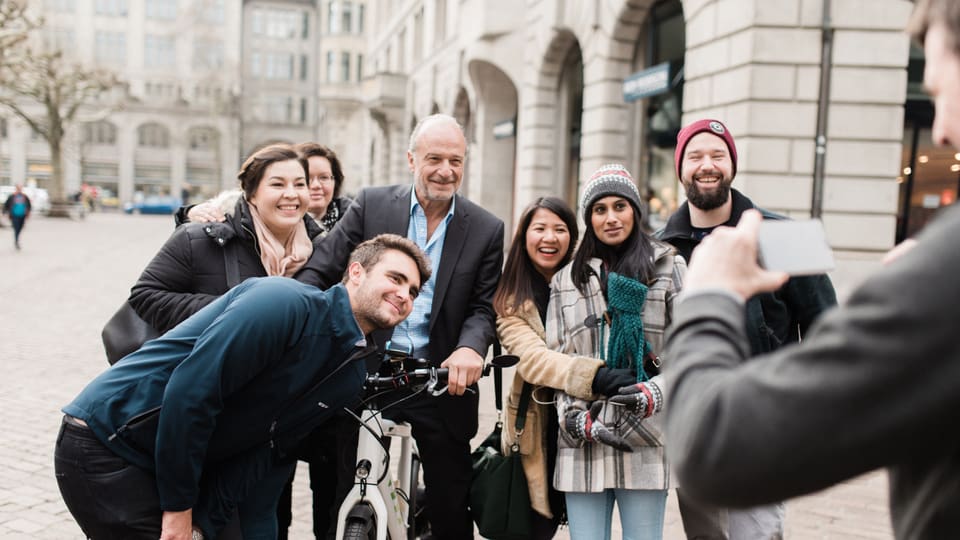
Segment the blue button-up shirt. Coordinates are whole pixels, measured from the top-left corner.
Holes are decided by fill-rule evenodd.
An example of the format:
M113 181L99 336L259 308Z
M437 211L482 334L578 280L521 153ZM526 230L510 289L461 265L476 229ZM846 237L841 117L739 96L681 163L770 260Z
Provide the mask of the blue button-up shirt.
M428 227L426 215L416 196L415 186L411 191L410 216L407 237L418 245L431 260L432 274L428 281L421 286L419 295L414 301L412 311L408 318L396 327L393 333L392 340L398 343L412 345L414 356L418 358L428 358L430 318L438 271L444 242L448 224L452 218L455 210L455 199L453 199L449 210L432 235L428 239Z

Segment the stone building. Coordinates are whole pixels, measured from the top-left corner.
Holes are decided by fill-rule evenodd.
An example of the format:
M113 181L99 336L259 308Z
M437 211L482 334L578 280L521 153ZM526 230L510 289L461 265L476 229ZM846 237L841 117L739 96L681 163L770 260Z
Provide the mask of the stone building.
M902 33L913 3L906 0L42 0L51 35L87 60L116 65L129 84L130 99L123 109L93 120L73 134L75 151L68 158L68 182L88 181L118 191L124 201L138 191L176 191L185 184L202 197L230 184L242 156L270 141L318 140L339 152L347 172L346 193L354 193L364 186L411 182L405 154L412 125L433 111L454 114L467 129L470 154L463 192L512 224L514 216L535 196L556 193L575 205L582 179L603 162L626 163L649 202L648 226L656 229L682 198L672 165L675 134L683 123L709 115L724 120L736 137L741 160L735 185L763 206L797 217L821 216L839 263L833 277L842 290L876 266L879 254L920 228L939 207L955 201L960 184L960 154L934 148L928 140L933 108L920 88L924 55ZM43 184L45 151L24 125L0 112L0 182L34 179Z
M656 228L679 201L673 159L675 134L682 124L703 117L720 117L736 136L740 157L736 186L762 205L795 217L821 215L839 263L833 276L841 290L875 267L879 253L893 246L903 212L900 200L911 201L916 195L903 192L902 149L910 42L902 31L913 4L905 0L588 0L576 1L434 0L370 1L373 20L363 97L376 121L371 134L370 183L410 182L403 154L411 124L435 110L455 114L467 128L470 145L465 193L509 222L535 195L558 194L574 204L583 178L603 162L625 162L651 203L650 226ZM823 5L832 6L825 19Z

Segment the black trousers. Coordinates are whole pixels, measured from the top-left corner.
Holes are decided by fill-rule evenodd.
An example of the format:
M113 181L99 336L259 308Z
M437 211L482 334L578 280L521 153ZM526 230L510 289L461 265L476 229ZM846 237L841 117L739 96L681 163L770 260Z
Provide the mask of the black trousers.
M353 485L358 437L359 422L350 415L340 414L315 429L298 447L297 454L300 460L309 463L310 484L312 495L313 528L315 539L335 538L337 519L342 502ZM277 515L279 526L278 540L287 540L289 527L292 522L292 491L293 475L291 475L278 504Z
M61 427L54 454L56 476L59 488L67 507L87 537L97 540L155 540L160 537L162 513L154 476L117 456L102 444L89 429L64 422Z
M472 474L469 440L462 440L448 429L438 407L439 399L422 394L384 412L386 418L410 423L421 457L427 501L427 515L434 538L446 540L460 540L473 538L473 525L469 510L469 491Z

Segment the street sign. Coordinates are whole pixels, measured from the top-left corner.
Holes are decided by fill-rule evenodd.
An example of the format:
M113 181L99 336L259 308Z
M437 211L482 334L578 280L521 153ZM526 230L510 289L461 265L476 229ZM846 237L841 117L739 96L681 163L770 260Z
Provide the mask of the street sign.
M669 90L670 86L670 62L664 62L633 74L627 77L623 83L623 91L624 101L629 102L660 94Z
M494 139L502 139L512 137L515 135L515 119L510 119L496 123L493 127L493 133Z

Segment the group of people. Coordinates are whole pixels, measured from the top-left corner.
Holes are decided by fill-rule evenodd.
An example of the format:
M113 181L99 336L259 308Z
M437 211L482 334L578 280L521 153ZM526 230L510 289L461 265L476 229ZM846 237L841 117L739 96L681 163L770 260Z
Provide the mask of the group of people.
M542 196L523 210L504 264L502 221L458 193L467 152L463 131L452 117L437 113L415 126L407 153L412 185L366 188L352 202L338 197L344 175L335 154L315 143L269 146L248 157L238 176L242 192L182 211L177 229L134 286L129 301L140 316L164 333L98 376L64 411L55 457L58 482L69 509L90 538L284 538L290 510L282 504L298 457L310 460L316 537L332 535L337 502L351 482L357 436L335 412L354 405L364 374L388 338L410 346L414 354L449 370L448 393L437 398L415 395L390 411L392 419L410 422L422 456L431 535L440 539L473 538L468 499L471 471L469 440L477 431L478 394L474 391L489 344L495 339L520 359L505 412L503 451L518 447L530 494L531 538L550 539L566 516L572 539L610 539L616 503L624 538L661 538L668 489L675 488L688 538L782 538L783 501L877 467L891 467L891 502L897 538L935 538L958 530L955 417L958 347L944 316L960 298L960 287L949 273L960 252L950 246L960 225L960 210L950 209L904 253L854 292L842 309L826 275L792 277L757 267L756 236L761 220L777 218L731 187L739 161L734 137L720 120L697 120L677 134L676 171L687 198L659 232L644 231L642 198L631 175L621 164L602 165L586 180L578 206L585 230L566 201ZM938 143L960 142L960 7L948 0L920 0L910 30L926 49L925 83L937 106L933 137ZM520 401L529 401L524 431L512 432Z

